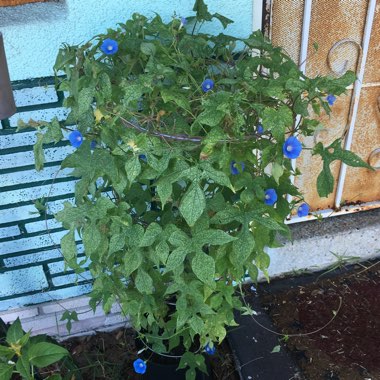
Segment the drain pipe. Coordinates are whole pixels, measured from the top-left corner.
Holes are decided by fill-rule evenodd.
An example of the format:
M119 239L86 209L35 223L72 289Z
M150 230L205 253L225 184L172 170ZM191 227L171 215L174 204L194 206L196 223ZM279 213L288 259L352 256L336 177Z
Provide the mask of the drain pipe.
M308 53L308 48L310 29L311 24L312 4L312 0L305 0L304 7L303 16L303 20L301 38L301 43L299 61L299 68L301 72L305 74L306 70L307 57ZM296 159L292 159L291 164L294 172L296 168ZM297 115L296 118L295 125L298 125L301 119L301 115ZM293 198L289 193L286 198L288 202L291 202ZM290 180L293 185L295 181L295 176L291 174Z
M16 107L14 99L9 75L4 46L2 33L0 31L0 120L6 119L16 113Z

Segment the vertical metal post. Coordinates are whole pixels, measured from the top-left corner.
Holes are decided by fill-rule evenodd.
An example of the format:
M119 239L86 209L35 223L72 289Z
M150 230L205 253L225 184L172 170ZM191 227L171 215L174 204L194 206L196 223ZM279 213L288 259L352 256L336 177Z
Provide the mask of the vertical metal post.
M301 42L299 62L299 68L304 74L306 70L307 55L308 53L308 48L310 29L311 20L312 0L305 0L304 6L303 19L302 29ZM296 168L296 158L291 160L292 169L295 170ZM297 115L295 123L297 126L301 119L301 116ZM292 196L288 194L287 197L288 202L292 201ZM292 176L290 178L291 183L294 184L295 178L296 177Z
M357 116L360 97L364 77L365 69L372 29L376 8L376 0L370 0L367 10L366 22L363 36L362 47L362 57L359 72L353 88L353 103L350 115L348 128L344 146L344 149L349 150L351 147L355 124ZM340 170L335 201L335 207L339 209L341 203L343 192L347 168L346 164L342 163Z
M13 96L9 75L7 63L5 53L2 34L0 31L0 120L5 119L13 115L16 111L16 107Z

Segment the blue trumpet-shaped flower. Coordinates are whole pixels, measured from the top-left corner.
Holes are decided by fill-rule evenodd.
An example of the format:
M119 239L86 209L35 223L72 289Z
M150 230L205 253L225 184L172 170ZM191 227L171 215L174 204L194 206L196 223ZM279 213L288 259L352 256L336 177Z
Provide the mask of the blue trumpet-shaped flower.
M181 23L181 27L185 26L187 23L188 22L186 18L185 17L181 17L180 19Z
M327 95L326 100L331 107L335 102L336 100L336 97L332 94L328 94L328 97Z
M212 345L212 347L208 344L210 343L207 343L204 349L207 354L210 355L214 355L216 351L216 349L214 345Z
M136 359L133 363L134 369L136 373L140 374L144 374L146 372L147 366L145 362L141 359Z
M259 135L260 134L264 133L264 128L262 124L260 122L256 127L256 131Z
M204 92L207 92L213 89L214 85L214 81L210 79L207 79L202 82L201 87Z
M270 188L272 189L267 189L265 192L264 203L270 206L271 206L275 204L277 200L277 194L275 190L275 189Z
M244 162L240 162L238 165L235 161L231 161L230 166L230 168L231 174L235 175L239 174L244 171L245 167L245 166Z
M102 44L100 48L103 53L107 55L111 55L115 54L118 50L118 42L112 39L105 39Z
M303 203L298 207L297 214L300 218L301 217L307 216L309 213L310 207L307 203Z
M141 161L146 162L147 162L147 156L145 154L142 154L138 155L138 157Z
M76 131L71 132L68 137L70 142L73 147L78 148L83 142L83 137L81 133L81 132L76 130Z
M283 145L283 154L288 158L293 159L298 158L302 150L302 145L299 141L295 136L292 136L287 139Z

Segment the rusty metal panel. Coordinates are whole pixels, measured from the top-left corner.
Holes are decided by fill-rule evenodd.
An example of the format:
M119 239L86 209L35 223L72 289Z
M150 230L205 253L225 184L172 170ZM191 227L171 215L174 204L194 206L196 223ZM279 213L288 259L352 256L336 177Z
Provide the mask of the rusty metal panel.
M304 0L297 1L289 0L273 0L272 6L271 25L271 38L274 45L282 47L291 58L297 63L299 59L301 40L302 23Z
M379 167L379 170L373 171L360 168L348 168L347 173L342 200L344 204L354 204L380 200L380 86L376 87L364 88L361 94L358 117L356 122L351 150L357 154L365 161L370 161L371 165ZM378 60L376 66L378 71L380 71L380 60Z
M364 85L376 82L380 87L380 68L379 64L380 58L380 1L378 0L376 6L376 10L374 22L372 30L369 51L367 59L366 70L364 80Z
M334 75L339 76L347 70L351 70L355 71L359 62L361 48L360 48L365 22L368 1L358 0L319 0L313 2L311 20L311 24L309 40L309 50L306 74L310 76L323 75ZM315 51L314 44L318 44L318 50Z

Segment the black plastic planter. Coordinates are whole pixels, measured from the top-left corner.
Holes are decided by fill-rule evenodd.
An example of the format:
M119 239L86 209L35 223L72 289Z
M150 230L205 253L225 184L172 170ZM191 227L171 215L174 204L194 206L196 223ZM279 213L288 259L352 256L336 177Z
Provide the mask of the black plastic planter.
M269 317L263 309L257 296L251 296L246 298L253 310L258 314L253 317L264 327L259 326L250 316L236 316L236 320L239 325L238 327L230 330L228 334L228 340L235 359L236 365L240 378L245 380L249 379L270 380L282 380L299 379L300 370L282 346L279 352L272 352L274 348L279 345L279 336L265 329L265 328L276 331Z

